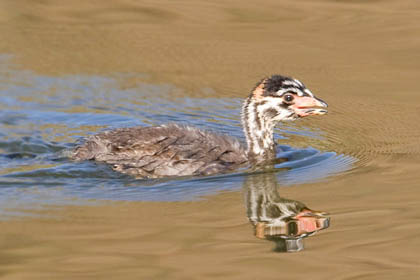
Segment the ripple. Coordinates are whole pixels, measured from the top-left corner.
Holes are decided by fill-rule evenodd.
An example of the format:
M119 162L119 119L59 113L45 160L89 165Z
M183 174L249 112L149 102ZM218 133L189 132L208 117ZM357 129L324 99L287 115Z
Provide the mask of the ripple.
M64 205L75 201L108 200L161 201L177 201L194 200L224 191L237 191L242 188L243 180L250 170L240 170L236 173L205 177L182 177L153 180L138 180L112 171L107 165L91 162L72 162L67 159L66 154L82 138L105 129L138 125L156 125L170 121L184 123L228 134L244 142L240 119L241 98L206 98L174 97L173 93L183 91L171 85L156 85L140 82L128 88L123 80L133 78L133 74L116 74L112 77L74 75L59 77L52 77L37 75L27 71L0 69L0 96L5 97L0 99L0 130L4 136L0 141L0 209L16 209L16 205ZM323 128L312 128L304 123L300 125L284 124L278 128L276 139L280 144L277 156L288 160L275 166L280 185L288 186L319 181L351 169L358 158L322 145L327 141L334 146L335 136L331 138ZM286 143L293 143L293 147Z
M332 104L328 118L316 124L324 133L325 141L322 148L345 154L357 159L357 167L362 167L372 165L380 157L384 162L396 160L399 156L419 158L420 154L420 145L417 144L420 137L420 123L417 121L420 116L419 106L415 105L394 103L385 103L365 97L364 99L365 103L359 103L359 100L345 99L336 104Z

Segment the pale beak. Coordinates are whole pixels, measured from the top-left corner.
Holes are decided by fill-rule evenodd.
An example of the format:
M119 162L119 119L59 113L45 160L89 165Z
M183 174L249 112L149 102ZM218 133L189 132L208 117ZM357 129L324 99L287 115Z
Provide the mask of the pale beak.
M326 107L327 108L328 107L327 103L315 97L307 96L297 96L294 100L294 104L290 106L295 112L299 117L303 117L311 115L323 115L327 113Z
M322 211L318 211L307 208L306 208L302 210L302 211L295 215L295 218L308 217L325 217L329 215L329 213L327 212Z

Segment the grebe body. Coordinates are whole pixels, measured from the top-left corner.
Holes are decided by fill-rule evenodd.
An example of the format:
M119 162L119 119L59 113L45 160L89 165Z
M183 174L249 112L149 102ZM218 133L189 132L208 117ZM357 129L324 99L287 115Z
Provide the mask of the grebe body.
M149 127L140 127L122 128L100 133L86 139L82 145L76 147L71 158L75 160L93 160L110 164L116 171L142 178L156 178L169 176L208 175L230 172L242 166L260 164L275 159L274 127L280 121L287 121L311 115L321 115L326 113L327 104L313 95L301 82L295 79L279 75L274 75L260 81L245 100L242 109L242 123L246 141L246 146L242 144L235 138L189 126L173 124Z

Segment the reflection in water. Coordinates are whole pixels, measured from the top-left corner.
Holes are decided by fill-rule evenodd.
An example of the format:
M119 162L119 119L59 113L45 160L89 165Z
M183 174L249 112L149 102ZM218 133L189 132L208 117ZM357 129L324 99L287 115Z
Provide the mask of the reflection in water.
M328 228L330 223L330 218L326 216L325 212L316 211L309 209L303 202L282 198L279 194L277 188L277 178L273 172L266 173L252 174L246 177L244 185L244 192L248 218L255 228L255 235L257 238L270 240L276 243L275 251L284 252L293 252L303 250L303 239L316 233L317 231Z
M84 75L52 77L21 70L9 64L9 57L0 55L0 180L0 219L6 216L27 215L30 209L37 209L53 205L85 204L104 200L131 201L182 201L195 200L224 191L236 191L241 189L247 171L241 170L237 173L203 177L180 177L163 180L137 180L114 172L107 166L90 162L76 163L68 160L64 152L73 148L78 139L105 130L139 125L153 126L168 122L183 123L209 130L221 132L244 141L239 114L242 98L226 98L222 97L192 98L187 95L178 96L183 90L172 85L150 84L140 80L130 83L139 74L115 73L111 77ZM280 184L287 186L317 181L352 169L356 159L342 154L325 151L322 144L325 139L322 131L312 129L301 124L297 127L284 123L275 131L278 143L293 142L296 147L278 145L277 157L286 158L285 162L276 163L275 168L283 170L276 174ZM295 144L298 138L300 145Z

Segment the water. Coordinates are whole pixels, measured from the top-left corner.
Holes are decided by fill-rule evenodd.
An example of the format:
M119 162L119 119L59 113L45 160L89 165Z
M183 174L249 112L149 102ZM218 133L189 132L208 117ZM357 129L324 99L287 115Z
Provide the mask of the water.
M184 123L227 134L239 138L244 142L240 120L241 98L171 98L173 92L183 90L170 85L141 84L135 87L127 89L122 88L123 81L133 75L126 74L116 74L111 77L72 75L60 77L52 77L37 75L29 71L14 70L4 55L0 78L2 86L0 93L1 101L0 131L4 134L0 146L1 150L0 167L0 208L3 215L7 216L7 209L12 209L11 214L16 215L20 208L26 211L32 207L37 208L50 204L55 205L81 204L104 200L153 201L186 201L198 199L224 191L238 191L242 187L245 173L238 172L234 174L203 177L174 178L155 180L141 180L118 174L103 164L91 162L73 162L65 156L85 137L103 130L138 125L156 125L168 122ZM281 186L289 186L326 179L330 176L351 169L356 159L352 157L330 151L321 151L311 147L297 148L281 144L278 148L278 156L289 160L275 166L278 170L277 176ZM291 123L289 129L285 127L277 129L278 139L288 140L288 135L301 136L311 142L321 142L325 140L321 131L312 131L308 127L296 131Z
M14 279L276 279L280 276L289 279L418 279L420 274L419 249L420 147L419 96L420 26L418 1L348 1L316 0L312 1L266 0L263 5L254 1L133 1L129 0L91 1L21 1L0 2L0 213L0 278ZM134 125L154 125L170 121L183 122L230 134L243 140L239 119L239 104L259 79L272 74L291 75L303 81L310 90L329 103L328 115L279 125L276 140L290 161L276 167L273 179L267 179L269 172L245 175L243 170L222 176L160 180L137 180L112 172L107 166L90 162L74 163L65 158L65 152L87 136L103 130ZM248 210L253 201L244 197L248 189L257 190L261 197L275 197L268 205L277 214L276 207L296 204L327 213L330 219L300 215L292 221L273 215L268 218ZM299 239L323 227L329 228L306 239ZM289 254L276 253L287 249L301 251Z

